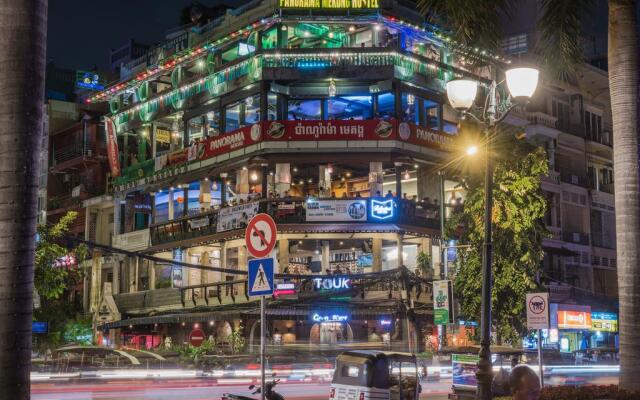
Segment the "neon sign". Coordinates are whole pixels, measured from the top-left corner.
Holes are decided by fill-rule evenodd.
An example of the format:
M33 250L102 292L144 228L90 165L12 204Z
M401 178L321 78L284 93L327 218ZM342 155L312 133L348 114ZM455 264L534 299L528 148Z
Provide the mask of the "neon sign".
M279 3L280 8L299 8L344 9L374 9L379 7L378 0L280 0Z
M393 218L394 214L394 208L395 204L393 200L389 199L390 200L379 201L381 200L371 200L371 217L378 220L387 220Z
M315 322L344 322L348 320L348 316L343 314L329 314L325 315L318 313L313 313L311 319Z
M383 319L381 320L380 321L380 325L385 326L390 326L392 322L391 320Z
M294 283L278 283L280 284L276 284L276 287L274 291L274 297L293 295L297 294L297 291Z
M313 278L313 285L316 290L336 290L349 289L351 288L350 279L347 277L333 277L329 278Z

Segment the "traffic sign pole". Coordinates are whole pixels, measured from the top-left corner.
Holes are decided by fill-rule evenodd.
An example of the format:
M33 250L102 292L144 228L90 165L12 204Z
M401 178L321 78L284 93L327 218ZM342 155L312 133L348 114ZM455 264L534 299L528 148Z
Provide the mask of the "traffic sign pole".
M542 389L544 386L543 365L543 361L542 340L542 330L538 328L538 353L539 371L540 383Z
M265 400L265 331L265 296L261 296L260 305L261 303L261 323L260 321L261 329L260 357L261 371L261 400Z

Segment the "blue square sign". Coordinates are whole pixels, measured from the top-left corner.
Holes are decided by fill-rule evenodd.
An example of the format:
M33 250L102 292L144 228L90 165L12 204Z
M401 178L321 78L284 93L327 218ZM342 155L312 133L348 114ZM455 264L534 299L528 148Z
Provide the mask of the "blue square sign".
M253 259L248 262L248 280L249 296L268 296L273 294L274 288L274 262L273 258L266 258L262 259Z

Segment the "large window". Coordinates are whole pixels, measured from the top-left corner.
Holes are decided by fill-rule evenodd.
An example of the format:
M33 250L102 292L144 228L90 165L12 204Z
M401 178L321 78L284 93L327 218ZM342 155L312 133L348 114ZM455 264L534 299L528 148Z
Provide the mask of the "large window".
M207 136L218 136L220 133L220 112L217 110L213 110L205 113L205 125L207 132Z
M327 112L327 119L348 120L357 120L370 119L372 114L372 98L369 94L364 96L345 96L330 98L328 99Z
M426 99L423 101L425 112L425 119L426 119L425 123L426 127L435 130L439 130L440 108L440 104L431 100Z
M569 131L570 119L570 112L569 105L566 103L552 99L552 115L557 118L556 127L561 130L565 131Z
M270 120L277 120L278 118L278 95L272 92L269 92L267 96L267 119Z
M260 121L260 95L256 93L256 95L248 97L245 101L245 110L244 117L245 115L244 121L241 125L249 125L254 124Z
M402 93L401 104L402 109L401 116L402 121L406 122L410 122L419 125L419 101L418 97L412 94L408 93Z
M390 92L388 93L383 93L378 95L378 103L377 112L379 117L385 119L395 117L395 95Z
M237 102L226 106L225 112L225 132L229 132L240 128L241 120L241 102Z
M322 100L309 100L293 99L288 101L288 120L317 120L321 119Z
M187 127L188 131L188 136L189 144L191 144L197 140L201 140L204 136L204 132L203 117L199 115L198 117L192 118L188 121Z

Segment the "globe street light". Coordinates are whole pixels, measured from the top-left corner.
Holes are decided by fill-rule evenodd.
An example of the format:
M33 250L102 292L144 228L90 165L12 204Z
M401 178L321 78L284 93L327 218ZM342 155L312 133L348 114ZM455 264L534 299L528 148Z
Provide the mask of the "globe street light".
M534 68L514 68L506 71L506 84L511 96L499 105L497 99L497 89L498 83L493 79L488 87L487 100L477 117L470 111L476 96L478 84L474 81L469 79L459 79L448 82L446 86L447 94L450 104L465 115L469 115L485 126L486 143L485 154L486 168L485 172L484 203L484 237L482 259L482 274L481 323L481 338L477 376L478 386L478 399L488 400L492 398L491 390L492 380L492 366L490 345L491 339L491 303L492 281L492 209L493 169L491 157L491 139L494 135L497 123L501 122L515 106L525 104L534 94L538 81L538 70ZM471 154L469 148L466 153Z

